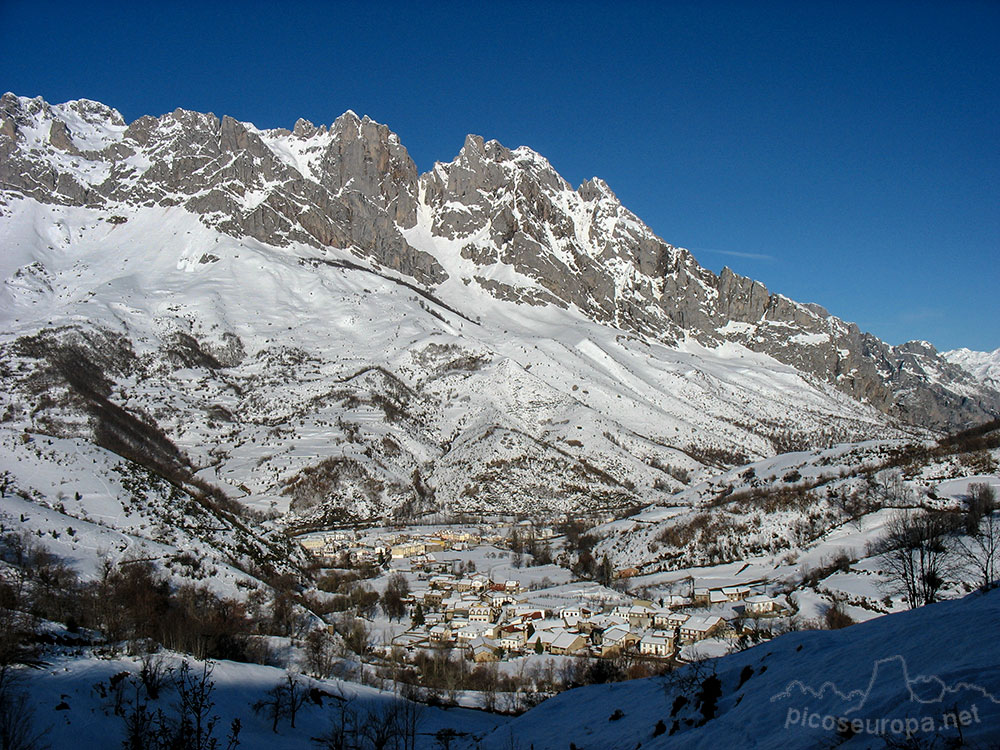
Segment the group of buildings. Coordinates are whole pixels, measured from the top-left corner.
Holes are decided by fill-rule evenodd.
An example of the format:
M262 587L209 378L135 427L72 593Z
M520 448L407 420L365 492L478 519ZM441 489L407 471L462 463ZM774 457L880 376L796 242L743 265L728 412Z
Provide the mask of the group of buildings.
M413 626L394 640L393 645L408 647L456 647L468 649L474 661L495 661L524 654L583 655L607 658L627 651L651 658L671 658L680 646L715 637L737 635L733 621L747 617L777 617L785 611L781 601L743 586L695 590L694 597L673 596L655 606L654 602L617 596L618 602L580 604L568 601L562 586L547 590L525 591L517 581L493 581L483 574L460 576L442 573L429 577L411 592L410 602ZM721 596L728 606L716 608Z
M298 538L299 544L322 565L338 565L348 562L353 565L378 564L394 559L407 559L417 567L423 561L433 562L433 554L449 550L463 550L491 540L475 530L440 529L426 534L419 534L388 530L335 530L305 535Z
M533 534L537 540L552 536L551 529L526 526L527 522L483 529L448 526L418 530L335 530L299 537L299 543L322 563L377 563L407 570L417 579L408 598L412 627L393 639L393 645L407 647L456 647L466 649L475 661L495 661L524 654L583 655L607 658L627 651L651 658L671 658L681 646L710 638L738 635L736 621L749 617L760 618L778 617L786 612L782 602L746 585L719 587L693 587L687 596L673 595L657 603L628 597L595 584L592 595L577 599L564 588L526 590L519 580L496 580L469 565L459 566L443 552L463 551L486 545L505 546L514 533Z
M322 565L333 566L348 562L353 565L378 564L394 559L408 559L412 569L435 565L435 554L450 550L464 550L484 544L506 547L514 535L530 535L539 540L551 539L555 533L550 527L536 525L529 521L480 528L476 527L463 528L449 526L416 530L411 528L404 531L388 529L341 529L312 533L298 537L298 543Z

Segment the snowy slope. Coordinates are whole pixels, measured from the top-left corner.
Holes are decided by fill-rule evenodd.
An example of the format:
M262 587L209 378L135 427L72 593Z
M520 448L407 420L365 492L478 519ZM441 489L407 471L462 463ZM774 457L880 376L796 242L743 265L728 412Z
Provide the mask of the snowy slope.
M892 348L816 306L796 303L726 269L718 277L700 266L687 250L667 244L624 207L605 183L595 177L573 190L543 157L525 146L512 150L470 135L456 157L421 176L397 136L384 126L348 111L328 128L299 120L293 130L261 130L231 118L180 110L157 118L145 117L127 125L115 110L88 99L57 105L7 94L0 98L0 177L9 196L26 196L47 204L100 209L110 221L123 221L133 207L183 207L204 225L241 240L249 238L294 252L297 244L307 245L328 261L336 248L376 269L407 277L423 292L433 292L459 311L499 300L515 303L530 318L550 307L576 313L643 339L676 346L691 338L710 348L729 342L765 354L855 398L911 422L939 427L965 425L1000 409L1000 394L984 389L921 341ZM183 262L214 264L218 258L194 237ZM27 285L32 273L45 274L35 267L23 269Z
M61 384L37 377L57 349L83 350L93 361L107 356L111 339L118 342L117 372L108 370L112 401L158 425L208 480L261 509L306 511L329 500L353 517L377 516L410 501L431 503L414 492L414 470L436 491L435 504L450 509L502 510L512 488L533 496L543 510L626 505L681 485L666 469L699 472L712 463L697 448L708 445L737 456L773 454L771 436L789 433L824 441L856 438L885 427L884 416L768 357L734 344L709 349L692 340L677 349L634 337L569 310L526 308L482 295L466 305L476 324L383 275L333 263L326 253L298 244L285 249L219 234L182 209L123 209L124 223L111 224L96 210L41 205L24 199L9 201L5 225L9 250L0 273L23 281L5 286L2 301L4 356L9 365L6 429L87 438L92 429ZM327 461L340 462L314 487L305 487L299 472ZM42 357L28 342L39 329L49 344ZM530 467L538 461L549 467L541 476ZM497 472L514 484L497 487Z
M978 352L963 348L942 353L942 357L954 364L961 366L979 380L993 388L1000 388L1000 348L990 352Z
M0 360L3 445L54 438L57 446L95 444L171 479L175 488L295 524L414 518L433 513L619 514L623 508L669 503L670 494L725 469L801 447L824 448L843 441L923 436L925 427L963 423L987 415L993 395L924 345L890 348L814 306L796 303L732 273L710 274L686 251L657 238L599 179L572 189L538 153L469 137L454 160L420 176L398 138L385 126L347 112L329 128L300 121L293 130L262 130L230 118L180 110L127 123L110 107L86 99L57 105L7 94L0 98L0 279ZM84 521L102 508L60 505L65 460L50 451L11 458L9 480L34 502L62 508L45 530ZM83 469L76 483L100 484L105 468Z
M592 531L600 538L594 555L607 555L617 569L635 568L627 584L633 595L654 601L675 594L690 596L692 587L750 585L771 594L786 595L799 621L820 621L831 602L838 599L853 620L867 620L908 606L888 580L884 563L871 550L893 518L922 511L962 511L966 506L971 483L983 483L1000 490L1000 453L996 422L991 430L978 429L965 440L918 443L877 441L783 454L715 475L672 496L668 505L651 505L636 514L603 524ZM956 597L968 592L975 573L956 569L949 574L941 596Z
M994 591L890 616L836 631L792 633L752 649L665 677L586 687L560 694L496 731L483 742L483 748L506 748L512 736L521 748L603 750L642 748L811 748L815 747L880 748L909 738L934 747L961 736L970 747L990 747L1000 736L1000 652L990 636L1000 615L1000 591ZM705 685L713 674L720 682L714 711L698 700L698 692L712 693L712 684ZM966 724L959 729L947 724L952 713ZM654 737L659 721L666 731Z
M140 660L125 657L97 659L70 654L55 656L35 670L25 671L22 687L30 692L36 729L48 730L43 740L53 748L77 748L81 750L101 750L121 746L125 736L125 716L138 696L144 698L133 682L124 681L122 716L115 713L115 681L128 674L137 679L141 666ZM313 746L309 739L327 733L342 703L362 715L379 712L399 699L394 693L335 679L319 680L297 675L306 690L315 689L318 702L308 699L297 716L294 729L286 718L279 722L278 731L273 733L270 719L253 711L253 704L267 697L267 691L285 678L286 671L266 666L223 661L209 663L211 682L215 685L209 697L213 705L207 716L217 718L214 736L223 748L233 719L240 720L239 747L289 750ZM447 727L468 736L484 734L507 719L484 712L460 708L441 709L418 705L417 749L437 747L434 734ZM177 702L177 692L170 687L169 674L159 698L147 702L151 713L159 709L171 715ZM179 655L164 652L161 657L164 667L177 671L183 660ZM205 663L188 659L194 673L199 675Z
M961 736L969 747L991 747L1000 735L1000 655L991 634L1000 615L1000 590L888 616L840 630L791 633L754 648L660 677L569 690L514 719L461 709L422 708L419 716L417 748L439 747L433 735L448 727L461 735L451 747L607 750L642 748L812 748L817 747L880 748L909 739L935 747ZM37 669L22 670L23 688L30 691L35 727L49 730L45 739L52 747L103 748L118 745L124 736L124 718L116 714L112 678L123 673L137 675L141 665L133 658L88 658L66 649L66 654L51 656ZM328 729L344 698L353 709L370 710L394 700L394 694L336 680L298 679L327 694L301 708L294 730L284 718L274 734L266 717L255 714L250 706L286 675L283 671L264 666L216 661L210 678L214 683L212 715L218 716L217 738L224 736L234 718L241 719L241 747L299 748ZM177 696L168 686L149 708L171 711ZM136 692L127 681L123 714ZM165 666L179 667L180 657L165 654ZM191 661L197 674L202 663Z

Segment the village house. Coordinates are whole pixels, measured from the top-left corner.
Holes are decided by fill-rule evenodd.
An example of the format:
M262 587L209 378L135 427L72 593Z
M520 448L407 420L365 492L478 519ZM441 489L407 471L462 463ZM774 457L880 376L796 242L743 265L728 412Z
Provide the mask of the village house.
M749 615L766 615L779 613L783 608L778 601L771 597L763 594L749 597L745 600L745 613Z
M301 547L311 554L316 554L326 546L326 540L321 537L304 537L297 540Z
M597 630L601 630L611 624L623 624L616 622L602 625L599 621L592 617L577 620L573 622L569 620L564 621L566 625L567 629L574 629L584 634L589 634ZM619 618L615 618L617 621Z
M537 644L541 644L542 650L549 651L552 642L556 637L557 633L550 630L538 630L526 641L525 649L529 651L538 650Z
M722 589L711 589L709 592L709 606L715 606L725 604L730 601L728 597Z
M436 609L440 607L444 598L444 591L437 589L429 589L425 591L424 590L422 600L425 608Z
M442 644L455 641L451 626L446 623L440 623L430 628L429 635L431 642Z
M722 630L725 624L723 618L717 615L697 615L691 617L680 626L680 632L681 640L686 643L692 643L710 637Z
M491 623L475 622L470 622L456 632L457 639L460 645L467 644L478 638L493 638L495 635L495 628Z
M481 637L475 639L469 643L471 657L476 663L491 662L499 661L501 656L501 647L490 639Z
M442 601L442 607L446 615L449 619L468 618L469 608L472 603L467 599L456 595L452 595Z
M653 611L653 627L661 629L674 626L670 624L669 618L673 613L669 608L663 608Z
M527 632L525 628L511 625L500 628L498 644L504 649L509 652L515 653L523 650L527 641Z
M627 616L621 616L613 614L599 614L591 617L589 621L585 621L591 630L606 630L615 626L628 627L628 621Z
M396 559L407 558L424 554L427 546L422 542L413 541L411 542L405 542L392 546L390 550L391 558Z
M493 606L498 608L508 604L513 604L515 601L513 594L504 590L498 591L489 591L485 596L486 600Z
M446 542L465 542L478 541L479 536L466 529L453 529L447 528L437 531L434 535L436 538Z
M641 630L649 627L653 620L655 611L652 607L642 604L635 604L629 607L626 614L630 627Z
M513 618L523 621L544 619L549 612L544 608L527 605L518 605L513 608L512 615Z
M580 618L570 616L568 617L562 618L562 622L565 628L577 632L587 629L584 621Z
M750 594L750 589L748 586L738 585L740 586L725 587L721 589L721 593L725 596L727 600L732 602L745 600Z
M482 602L470 605L468 614L470 621L477 622L495 622L500 613L500 609L488 603Z
M665 631L654 631L656 630L645 633L639 642L639 654L657 657L667 657L672 655L674 650L673 634Z
M567 606L569 607L564 607L559 610L559 617L564 620L570 618L574 618L578 620L582 618L581 608L578 606Z
M429 581L429 585L433 588L438 588L444 590L452 590L454 583L454 578L451 576L443 574L439 574L432 577Z
M577 633L572 633L565 630L558 630L555 637L549 645L549 652L555 655L560 655L573 654L587 647L587 639Z
M668 628L676 628L682 625L690 618L690 615L680 612L672 612L667 618L667 624Z
M616 625L604 631L601 636L601 656L606 657L611 656L624 650L634 647L640 639L638 635L634 633L624 626L618 626Z

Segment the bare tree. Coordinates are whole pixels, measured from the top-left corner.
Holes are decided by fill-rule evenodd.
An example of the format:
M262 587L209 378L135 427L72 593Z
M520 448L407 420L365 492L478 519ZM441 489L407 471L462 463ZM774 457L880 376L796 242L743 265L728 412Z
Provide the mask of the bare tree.
M160 690L173 670L167 666L161 654L147 653L142 656L139 677L141 683L148 697L152 700L158 699Z
M305 640L305 649L306 665L310 674L320 679L325 679L331 675L338 660L336 650L336 642L332 635L324 629L315 629L308 634Z
M423 717L424 706L412 700L404 699L397 702L396 722L398 735L401 741L399 750L415 750L417 733Z
M494 712L497 708L497 701L499 685L499 674L496 662L489 662L480 668L482 671L481 691L484 709L489 712Z
M298 674L290 670L286 672L284 683L286 691L287 701L287 709L290 727L295 729L295 723L297 712L303 705L307 699L308 693L304 684L300 679Z
M332 714L329 728L324 734L313 738L313 742L323 750L353 750L358 747L358 720L356 712L351 704L351 700L343 695L334 696L336 704Z
M887 468L868 476L870 497L879 505L885 507L905 507L913 504L913 495L912 491L903 478L902 471L897 468Z
M217 746L214 731L219 717L212 713L215 704L212 695L214 691L214 682L210 679L213 669L211 662L203 662L200 672L193 671L187 661L183 661L174 679L174 685L178 698L176 705L178 720L176 735L179 746L196 750L208 750Z
M44 736L49 732L47 728L40 731L35 728L34 703L29 696L18 684L19 675L11 665L3 664L0 668L0 748L7 750L42 750L49 747L44 741Z
M335 626L343 641L342 655L346 657L355 654L359 656L364 656L372 650L371 629L366 621L349 613L345 613L338 620Z
M414 750L423 707L409 701L396 699L377 703L366 708L358 707L352 699L340 695L335 697L337 704L332 714L330 726L326 733L313 739L314 743L324 750Z
M978 587L985 592L995 585L1000 564L1000 520L997 516L997 501L995 489L984 483L974 483L969 486L968 505L965 517L966 535L957 537L955 541L956 553L963 564L975 571Z
M955 567L955 556L949 536L954 524L944 513L917 512L912 514L897 514L887 523L884 535L872 545L870 553L878 555L888 574L888 585L893 592L903 594L911 609L937 601L940 590Z
M406 612L406 606L404 600L409 594L409 585L404 575L398 571L389 576L385 591L382 596L382 607L386 615L393 619L400 619Z
M366 715L360 726L360 736L372 750L386 750L397 735L397 701L388 701L374 706L366 711Z
M159 692L165 673L144 676L121 673L120 679L112 682L112 689L117 685L123 689L130 686L134 689L134 698L125 700L115 712L123 718L125 734L122 746L128 750L218 750L222 747L231 750L239 746L240 722L238 718L232 721L229 734L222 741L214 734L220 717L212 713L215 705L213 698L214 682L210 679L213 667L208 662L198 671L193 670L188 662L183 662L180 668L172 674L172 685L178 695L172 713L150 708L149 686L154 684ZM112 700L118 700L116 692Z
M266 697L255 702L252 706L255 713L262 714L271 719L272 723L272 732L277 733L277 727L280 719L288 719L291 728L295 728L295 721L297 713L307 698L307 692L298 675L291 671L287 671L283 679L266 692Z

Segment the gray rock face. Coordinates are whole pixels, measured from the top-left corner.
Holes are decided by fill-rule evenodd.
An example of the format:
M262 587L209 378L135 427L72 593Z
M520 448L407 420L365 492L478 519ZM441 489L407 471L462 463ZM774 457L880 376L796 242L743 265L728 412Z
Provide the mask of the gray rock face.
M701 267L687 251L667 244L624 208L603 180L591 179L574 192L544 159L524 147L512 151L495 142L470 135L453 163L437 166L421 178L422 198L434 213L433 233L450 240L469 238L462 255L480 265L503 262L544 287L546 295L530 288L516 288L477 276L472 279L496 296L518 302L575 306L594 318L671 344L686 334L711 347L730 340L773 357L891 415L922 427L949 429L983 421L1000 412L1000 395L942 359L931 346L912 342L895 348L830 315L822 307L797 303L725 268L717 275Z
M524 304L575 307L592 319L669 344L689 336L710 347L730 340L773 357L905 421L932 428L951 428L987 419L1000 412L1000 395L922 344L891 347L814 305L798 304L726 269L717 275L701 267L689 252L666 243L623 206L603 180L591 179L574 191L543 157L524 147L513 150L471 134L454 160L420 176L405 148L387 127L348 111L328 128L299 119L292 129L262 131L228 117L178 110L157 118L145 116L127 125L117 111L86 99L60 105L5 94L0 100L0 188L44 202L112 210L116 206L182 206L222 232L279 246L293 244L342 248L431 289L449 278L433 252L409 245L403 233L426 214L431 236L462 243L461 255L474 268L461 280L498 298ZM531 282L523 285L499 281L478 270L496 264L505 265Z
M105 137L98 149L81 149L59 110L40 100L26 100L7 93L0 101L0 180L5 188L46 203L96 207L123 205L183 206L220 230L237 237L246 236L279 246L294 242L348 249L430 286L446 278L436 259L409 246L398 230L416 222L416 167L395 136L384 126L349 115L341 117L330 132L301 121L287 137L302 141L323 138L323 155L314 174L305 175L279 158L257 131L229 117L178 110L158 118L144 116L126 127L118 112L92 102L71 102L60 107L71 110ZM76 162L67 162L65 156L79 157Z
M333 136L319 164L322 185L334 193L347 189L357 192L373 201L389 215L400 227L409 228L416 224L416 193L417 171L414 163L396 135L385 126L374 122L366 116L361 120L351 111L336 120L331 131Z

